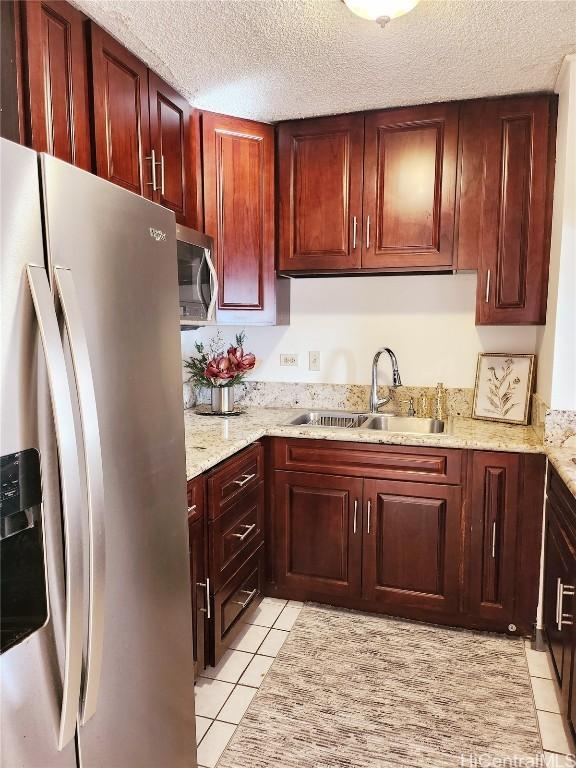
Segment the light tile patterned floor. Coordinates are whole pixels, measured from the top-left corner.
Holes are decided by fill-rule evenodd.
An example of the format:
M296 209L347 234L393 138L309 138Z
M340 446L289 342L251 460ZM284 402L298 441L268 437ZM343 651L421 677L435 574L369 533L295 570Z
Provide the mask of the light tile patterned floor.
M569 756L573 754L574 747L561 715L560 694L548 653L532 650L530 639L525 641L525 649L531 680L534 699L547 768L565 768L565 766L576 766L576 760Z
M206 668L195 686L197 743L199 768L214 768L291 629L302 607L302 603L274 598L265 598L216 668ZM546 768L576 768L576 759L571 757L573 746L560 714L559 693L547 653L532 650L530 640L525 640L525 649L543 746Z
M196 723L199 768L214 768L272 663L287 637L302 607L303 603L273 598L264 598L228 651L223 656L217 667L207 667L195 685Z

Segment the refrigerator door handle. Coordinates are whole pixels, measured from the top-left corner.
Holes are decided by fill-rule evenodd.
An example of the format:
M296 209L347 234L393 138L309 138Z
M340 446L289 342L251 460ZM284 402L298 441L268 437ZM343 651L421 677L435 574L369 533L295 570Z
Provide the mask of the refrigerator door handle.
M82 545L82 495L79 476L79 459L71 397L62 344L57 318L45 268L28 264L27 276L38 323L41 341L44 352L60 465L66 574L65 651L61 714L57 749L62 750L75 736L81 684L83 641L83 568Z
M206 261L210 272L212 289L211 292L211 298L207 313L207 320L211 320L215 319L215 310L218 297L219 286L218 281L217 273L212 260L209 250L205 248Z
M92 371L80 307L71 270L56 266L54 270L56 286L61 304L69 340L78 396L87 480L88 496L89 566L89 595L88 634L85 681L80 723L85 724L96 711L101 672L104 628L105 554L104 491L100 436Z

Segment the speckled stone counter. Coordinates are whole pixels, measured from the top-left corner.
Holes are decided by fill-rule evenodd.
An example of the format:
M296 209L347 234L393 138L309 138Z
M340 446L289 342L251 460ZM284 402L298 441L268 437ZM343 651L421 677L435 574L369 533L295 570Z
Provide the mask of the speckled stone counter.
M546 446L545 451L551 464L556 470L572 494L576 497L576 448L555 448Z
M287 426L288 422L302 413L302 409L272 408L250 408L240 416L220 417L198 415L192 410L185 410L186 458L188 480L227 458L256 440L266 435L398 445L436 446L471 449L517 452L544 453L544 447L532 428L506 425L464 418L449 419L447 433L428 435L382 432L365 429L334 429L322 427Z

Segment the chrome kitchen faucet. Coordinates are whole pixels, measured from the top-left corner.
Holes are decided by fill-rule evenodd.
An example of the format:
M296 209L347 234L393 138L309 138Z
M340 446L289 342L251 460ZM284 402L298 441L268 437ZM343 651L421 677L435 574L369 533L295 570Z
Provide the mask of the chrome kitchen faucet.
M388 395L382 399L378 399L378 394L377 390L378 384L377 380L378 364L381 355L385 352L388 354L392 365L392 387L395 388L401 385L401 379L395 354L390 348L384 347L378 350L373 358L372 369L371 391L370 396L370 413L377 413L379 408L385 405L391 401L392 397Z

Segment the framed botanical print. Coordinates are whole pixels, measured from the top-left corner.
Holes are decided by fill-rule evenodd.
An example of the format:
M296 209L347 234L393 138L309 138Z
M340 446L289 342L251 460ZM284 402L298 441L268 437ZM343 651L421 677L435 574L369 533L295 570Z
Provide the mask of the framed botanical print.
M530 404L534 381L535 363L535 354L480 353L478 358L472 416L474 418L523 425L528 424L530 413Z

